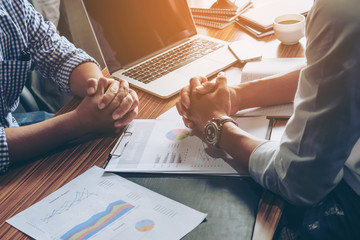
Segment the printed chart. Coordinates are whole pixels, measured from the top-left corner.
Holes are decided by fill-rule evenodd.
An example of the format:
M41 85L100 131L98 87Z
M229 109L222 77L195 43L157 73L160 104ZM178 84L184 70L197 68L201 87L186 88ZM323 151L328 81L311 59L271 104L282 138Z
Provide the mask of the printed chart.
M48 214L43 218L40 219L46 223L47 223L54 217L67 211L68 211L74 206L81 203L83 200L87 199L92 196L96 196L96 194L94 193L89 193L89 190L85 188L82 191L76 192L75 191L74 198L64 201L64 203L59 206L61 207L52 210L50 214Z
M147 219L143 220L142 220L136 223L135 227L138 231L142 232L146 232L151 230L151 228L152 230L155 224L154 221Z
M134 206L121 200L114 202L109 204L106 210L93 216L88 220L76 226L62 236L61 239L67 239L65 240L72 239L86 239L92 236L122 216L129 211L134 208Z
M238 175L239 173L232 168L226 161L230 159L230 156L214 148L210 148L196 136L191 136L189 129L185 127L182 121L166 120L134 120L127 132L131 132L131 137L130 141L123 145L124 149L114 151L122 153L117 156L113 156L110 162L106 168L107 171L117 172L145 172L180 173L221 174ZM247 169L242 174L247 175Z
M187 129L175 129L171 130L166 133L166 137L170 140L175 141L179 141L184 139L188 136L189 136L190 131Z
M179 153L175 151L171 151L173 152L168 152L164 154L164 156L157 154L155 160L155 164L182 164L181 157L180 153Z
M106 239L130 239L135 240L154 239L159 240L180 239L203 221L206 215L129 181L115 174L105 173L102 168L94 167L39 202L8 220L7 222L35 239L60 239L64 240L93 239L101 240Z

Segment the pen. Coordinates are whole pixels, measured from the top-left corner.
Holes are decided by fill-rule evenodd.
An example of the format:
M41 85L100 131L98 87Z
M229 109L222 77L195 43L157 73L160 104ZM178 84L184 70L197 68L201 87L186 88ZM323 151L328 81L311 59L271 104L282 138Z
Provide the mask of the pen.
M112 154L110 153L103 167L105 169L109 162L112 157Z
M288 119L291 117L289 116L267 116L267 119Z
M267 130L265 137L266 140L270 140L271 138L272 129L274 120L276 119L272 118L268 118L269 120L269 122Z

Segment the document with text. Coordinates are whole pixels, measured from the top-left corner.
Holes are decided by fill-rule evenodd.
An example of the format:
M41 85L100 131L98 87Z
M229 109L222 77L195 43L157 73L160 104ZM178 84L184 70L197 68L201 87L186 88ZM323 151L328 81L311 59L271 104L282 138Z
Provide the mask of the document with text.
M291 70L296 69L302 66L305 66L306 62L306 58L265 58L260 61L246 63L243 69L242 74L241 81L242 83L251 81L259 79L266 77L288 72ZM236 113L235 116L273 116L290 117L293 113L293 103L285 103L285 104L257 107L241 110Z
M103 168L93 167L78 177L34 205L6 221L31 237L39 240L46 239L54 240L59 239L126 239L137 240L150 239L159 240L180 239L201 223L207 215L161 195L112 173L105 173Z
M110 161L104 170L114 172L136 172L159 173L209 174L224 175L239 175L243 176L248 175L248 169L238 169L236 161L223 151L214 147L210 147L197 137L191 135L190 129L186 128L181 120L162 120L158 119L146 120L138 120L133 121L118 142L112 152ZM263 117L237 118L236 120L241 128L250 133L260 138L264 139L268 128L268 120Z

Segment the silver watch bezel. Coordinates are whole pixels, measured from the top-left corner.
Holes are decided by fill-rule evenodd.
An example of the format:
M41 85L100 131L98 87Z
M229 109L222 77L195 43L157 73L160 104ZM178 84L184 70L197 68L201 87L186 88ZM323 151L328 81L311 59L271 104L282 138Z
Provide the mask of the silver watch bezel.
M216 147L219 148L218 144L220 140L221 136L221 130L223 125L227 122L231 122L235 124L236 125L238 125L234 119L230 117L225 115L226 116L221 116L217 118L213 118L209 121L207 123L204 128L204 136L205 140L207 143ZM207 132L209 131L209 128L214 128L213 134L211 134L215 136L210 136L211 133Z
M206 125L205 126L204 131L204 135L206 142L214 146L218 143L220 136L220 129L218 124L213 118L212 120L208 121ZM210 130L211 132L211 133L209 132Z

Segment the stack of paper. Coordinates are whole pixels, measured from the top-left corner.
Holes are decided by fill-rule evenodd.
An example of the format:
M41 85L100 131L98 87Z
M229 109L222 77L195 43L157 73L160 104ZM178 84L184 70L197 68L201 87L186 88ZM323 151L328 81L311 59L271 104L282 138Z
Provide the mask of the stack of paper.
M201 25L222 29L231 24L235 21L236 17L238 16L252 6L251 0L209 0L188 0L190 8L194 18L195 23Z
M236 22L239 26L243 28L256 37L261 37L266 36L273 33L273 29L272 27L273 21L277 16L290 13L296 13L306 15L311 8L313 4L313 0L257 0L253 0L253 7L236 18Z

